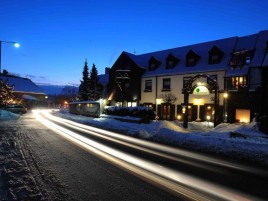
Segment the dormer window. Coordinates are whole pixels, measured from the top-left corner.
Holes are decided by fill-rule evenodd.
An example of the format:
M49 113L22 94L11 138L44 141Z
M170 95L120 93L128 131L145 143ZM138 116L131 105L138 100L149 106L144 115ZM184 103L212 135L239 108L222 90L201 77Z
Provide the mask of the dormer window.
M218 64L220 63L222 59L224 54L217 46L213 46L209 52L209 59L208 63L211 64Z
M254 53L255 50L254 49L252 50L245 50L233 52L232 57L230 61L230 66L232 66L234 68L238 67L242 67L242 66L250 64L252 60Z
M162 63L153 57L149 60L149 70L151 71L157 69L157 67Z
M200 58L200 56L196 54L193 50L191 50L187 53L186 58L186 66L188 67L195 66L199 60Z
M172 69L173 68L178 64L179 60L179 59L175 57L171 54L170 53L166 59L166 69Z

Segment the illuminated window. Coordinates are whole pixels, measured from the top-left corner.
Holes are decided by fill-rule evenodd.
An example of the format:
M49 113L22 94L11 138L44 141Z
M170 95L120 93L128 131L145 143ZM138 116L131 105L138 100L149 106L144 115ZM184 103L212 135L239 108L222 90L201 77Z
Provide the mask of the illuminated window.
M244 109L236 109L236 121L238 122L245 123L249 123L250 121L250 110Z
M241 76L239 77L232 77L232 88L237 89L240 87L244 87L247 86L247 81L246 76Z
M129 102L127 103L128 107L136 107L137 105L137 103L135 102Z

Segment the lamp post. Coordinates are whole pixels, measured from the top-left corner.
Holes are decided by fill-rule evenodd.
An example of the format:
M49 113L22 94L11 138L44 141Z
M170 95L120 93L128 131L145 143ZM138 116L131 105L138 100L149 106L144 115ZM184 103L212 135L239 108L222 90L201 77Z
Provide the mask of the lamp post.
M21 45L20 44L16 42L4 41L0 40L0 74L1 76L2 66L1 56L2 52L2 43L7 43L15 45L13 46L17 48Z
M226 92L225 91L223 95L224 101L224 123L227 123L227 115L228 117L227 108L227 103L228 93Z

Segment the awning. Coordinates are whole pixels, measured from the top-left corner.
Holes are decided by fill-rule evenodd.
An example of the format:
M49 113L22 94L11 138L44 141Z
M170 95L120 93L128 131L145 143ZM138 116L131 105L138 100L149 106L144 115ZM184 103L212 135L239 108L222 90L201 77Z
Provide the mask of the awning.
M28 100L39 101L39 99L30 95L23 95L22 97L23 99Z

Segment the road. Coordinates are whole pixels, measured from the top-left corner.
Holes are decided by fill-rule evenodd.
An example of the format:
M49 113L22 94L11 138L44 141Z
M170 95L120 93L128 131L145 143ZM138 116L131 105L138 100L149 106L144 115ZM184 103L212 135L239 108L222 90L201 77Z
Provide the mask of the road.
M44 125L40 124L31 113L23 116L16 125L18 144L30 170L43 196L48 200L183 200L187 199L196 200L265 200L267 193L264 188L267 184L267 174L259 169L242 166L182 150L157 145L98 129L91 128L53 117L48 113L35 113L35 115ZM49 129L43 125L49 126Z
M40 123L34 118L32 112L22 116L18 122L13 122L12 126L17 135L17 142L37 185L41 192L44 200L77 200L81 201L90 200L109 200L113 201L124 200L178 200L176 197L146 182L99 158L95 155L57 134Z

